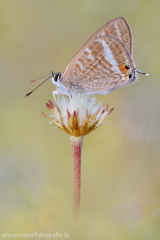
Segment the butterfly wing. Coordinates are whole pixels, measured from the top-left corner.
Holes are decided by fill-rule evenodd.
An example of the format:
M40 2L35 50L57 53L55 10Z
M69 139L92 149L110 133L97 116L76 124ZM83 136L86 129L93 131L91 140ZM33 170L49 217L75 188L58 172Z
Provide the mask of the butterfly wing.
M106 24L101 28L86 42L82 48L85 48L88 44L91 41L96 38L107 35L108 34L114 36L118 38L124 43L128 50L132 58L133 45L132 44L132 36L131 29L127 21L124 17L119 17L112 20ZM64 72L64 77L67 75L70 67L74 62L74 58L76 57L73 57L73 58L70 62L66 68ZM79 53L78 51L77 55Z
M131 29L127 21L124 17L119 17L110 21L106 24L93 35L88 41L89 41L102 36L109 35L107 34L114 36L118 38L124 43L128 50L131 56L132 56L133 45L132 44L132 36Z
M119 87L125 86L135 80L136 74L134 64L131 58L130 54L125 45L120 39L114 36L108 35L104 35L106 36L99 37L89 41L82 48L76 55L73 62L70 65L68 71L64 73L62 79L62 83L66 86L74 87L77 91L84 92L87 94L106 94L114 90ZM126 65L129 66L129 70L125 68Z

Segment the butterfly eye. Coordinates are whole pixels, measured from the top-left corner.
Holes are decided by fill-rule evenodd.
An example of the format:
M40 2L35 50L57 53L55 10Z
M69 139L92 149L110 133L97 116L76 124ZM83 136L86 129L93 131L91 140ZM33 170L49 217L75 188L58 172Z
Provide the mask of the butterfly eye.
M129 65L125 65L125 67L128 71L130 68L130 66Z
M131 73L128 75L130 80L132 78L132 74Z
M54 77L54 81L57 82L58 75L55 75Z
M54 81L57 82L59 75L60 74L56 74L54 77Z

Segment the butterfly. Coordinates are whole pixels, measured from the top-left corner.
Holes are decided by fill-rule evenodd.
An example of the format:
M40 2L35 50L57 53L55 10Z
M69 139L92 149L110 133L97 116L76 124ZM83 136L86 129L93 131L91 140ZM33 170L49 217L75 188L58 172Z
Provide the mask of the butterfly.
M137 72L143 74L150 75L137 70L135 65L133 61L133 41L131 29L127 21L124 17L119 17L112 20L106 24L95 33L83 46L70 62L63 73L59 72L52 72L50 77L45 80L52 79L52 83L57 86L57 90L53 92L54 98L56 94L63 94L70 95L73 90L89 95L102 94L107 94L115 90L120 87L123 87L136 81L137 79ZM33 91L27 94L27 96L32 93L35 89Z

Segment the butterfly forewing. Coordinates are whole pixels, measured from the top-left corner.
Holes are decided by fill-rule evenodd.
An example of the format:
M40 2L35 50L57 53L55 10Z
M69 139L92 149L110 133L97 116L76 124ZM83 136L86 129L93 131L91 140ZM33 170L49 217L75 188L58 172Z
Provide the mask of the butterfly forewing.
M132 54L132 36L131 29L127 21L124 17L119 17L117 18L112 20L105 25L94 34L89 40L89 41L93 39L101 36L108 35L108 34L116 37L120 39L124 43L128 50L131 56Z
M117 18L112 20L106 24L95 33L84 45L83 48L85 48L88 44L92 40L97 38L108 34L114 36L118 38L124 43L128 50L132 58L132 49L133 51L132 42L132 36L131 29L127 21L124 17L119 17ZM69 72L70 65L72 65L74 61L75 56L70 62L66 68L64 72L64 77L68 76L67 75L68 70ZM77 55L79 53L78 51Z
M129 82L129 72L134 72L134 66L130 54L127 49L125 45L121 40L116 37L109 35L104 35L106 36L99 37L95 39L88 41L77 54L74 58L67 71L63 76L62 80L64 85L68 85L72 86L79 91L82 91L86 93L93 94L99 93L104 94L108 93L108 92L112 91L118 87L125 85L128 80ZM128 65L130 68L127 70L124 65Z

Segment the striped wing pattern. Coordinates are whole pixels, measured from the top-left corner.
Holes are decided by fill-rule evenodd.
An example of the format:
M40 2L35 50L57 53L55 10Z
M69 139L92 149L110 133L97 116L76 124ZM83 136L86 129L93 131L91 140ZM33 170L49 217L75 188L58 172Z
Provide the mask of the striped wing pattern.
M105 25L94 34L88 41L89 41L102 36L109 35L107 34L114 36L118 38L124 43L128 50L131 56L132 56L133 47L132 42L132 36L131 29L127 21L124 17L119 17L117 18L112 20Z
M62 80L63 84L67 87L70 88L74 87L77 91L84 92L87 94L106 94L114 90L119 87L123 86L131 82L129 77L129 73L133 74L135 66L132 60L132 36L130 28L125 18L121 17L113 20L108 23L89 39L88 41L80 50L71 61L67 67L63 75ZM130 69L125 69L125 65L129 65Z

